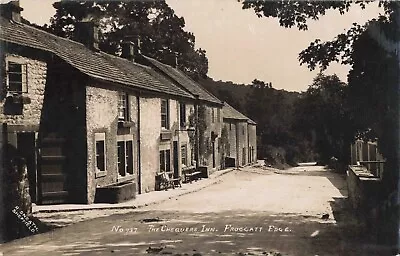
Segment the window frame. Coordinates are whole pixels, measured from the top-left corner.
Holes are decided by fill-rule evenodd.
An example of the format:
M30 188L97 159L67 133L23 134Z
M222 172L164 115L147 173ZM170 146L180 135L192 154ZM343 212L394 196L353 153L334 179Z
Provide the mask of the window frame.
M121 92L118 92L118 100L117 107L118 113L117 111L118 120L124 122L128 122L130 119L129 97L128 93L119 91ZM122 116L121 114L122 112Z
M125 179L129 179L135 176L135 157L134 140L132 135L118 135L117 138L117 166L118 180ZM123 172L123 176L120 171L120 166L122 163L122 157L120 154L120 150L119 148L122 142L123 146L123 160L124 168ZM131 144L130 148L131 152L129 154L128 149L128 145ZM127 170L131 167L131 172Z
M171 149L167 148L169 149L160 149L159 152L159 171L160 173L165 172L171 172ZM164 159L163 160L163 161L160 160Z
M11 93L20 94L28 93L28 75L27 68L28 70L28 65L26 62L12 58L7 58L6 61L6 91ZM10 78L10 74L19 74L21 78L21 90L10 90L10 82L11 84ZM14 72L10 71L10 66L11 62L14 65L19 65L21 69L21 72ZM13 83L19 83L19 81L13 81Z
M187 152L188 152L187 148L187 144L183 144L185 145L181 145L181 164L187 166L188 166L188 160L187 157L188 159L187 155L188 156Z
M180 126L181 128L185 128L186 126L186 121L187 123L186 116L186 104L182 102L180 102L179 105L179 118Z
M170 127L170 122L169 118L170 113L169 100L167 99L161 99L160 113L161 119L161 129L168 130ZM163 121L163 116L165 116L165 118ZM163 112L164 108L165 108L165 112ZM163 105L165 102L165 107Z
M95 176L96 178L106 176L107 174L107 150L106 137L106 133L104 132L95 132L94 137L94 147L95 165L94 164L95 172ZM104 170L100 170L98 167L98 156L97 143L103 141L103 160Z

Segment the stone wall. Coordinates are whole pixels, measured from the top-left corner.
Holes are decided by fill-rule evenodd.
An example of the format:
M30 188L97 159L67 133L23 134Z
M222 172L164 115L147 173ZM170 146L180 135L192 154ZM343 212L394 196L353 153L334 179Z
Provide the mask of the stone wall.
M248 129L249 137L248 135L249 143L249 151L250 149L252 153L251 154L252 159L249 159L249 162L253 163L257 161L257 140L256 129L256 125L250 124L248 124Z
M202 156L202 161L200 161L200 165L207 165L210 175L214 171L219 169L220 165L220 159L219 150L218 139L221 135L222 128L223 124L222 119L222 109L214 106L206 106L206 118L207 128L204 134L204 138L206 139L206 143L208 144L209 150L208 154ZM214 141L214 150L212 147L212 132L217 136ZM215 168L213 165L213 158L212 149L215 153ZM212 109L214 109L214 121L213 123L212 116ZM219 109L220 113L218 116L218 110Z
M348 196L352 207L356 212L360 218L364 220L369 218L373 218L374 212L376 207L378 203L378 195L380 183L380 179L373 176L369 172L365 167L359 166L349 166L347 173Z
M118 91L103 87L99 84L94 86L88 86L86 90L87 95L86 104L87 113L86 115L87 137L87 164L88 186L88 200L91 204L94 200L96 187L103 187L120 182L136 179L136 172L138 168L137 128L137 98L133 95L129 95L129 109L131 126L118 131ZM126 175L126 177L122 177L118 175L118 166L117 137L122 135L126 138L133 140L134 170L134 175ZM105 143L106 171L102 172L96 171L95 138L95 134L105 134Z
M160 113L161 109L161 102L160 98L141 97L139 100L140 102L140 144L141 166L141 190L143 194L155 190L155 175L159 168L159 150L161 127L161 117Z
M238 138L238 158L238 162L237 162L239 166L243 166L247 164L248 164L248 138L247 123L246 121L242 122L242 121L237 123L237 127L236 134Z
M236 123L231 120L226 120L225 119L224 124L227 130L228 134L229 145L229 149L227 153L227 157L235 158L235 162L237 159L237 151L236 142L237 144L236 137Z
M6 61L11 61L23 64L26 64L27 82L28 91L22 95L28 97L29 97L31 102L28 104L23 104L22 115L9 115L5 114L5 94L1 93L0 100L0 120L9 124L38 126L41 119L41 112L43 104L45 87L47 76L47 65L45 61L30 58L14 54L6 54L2 64L2 69L5 70ZM1 84L1 89L6 85L5 78Z

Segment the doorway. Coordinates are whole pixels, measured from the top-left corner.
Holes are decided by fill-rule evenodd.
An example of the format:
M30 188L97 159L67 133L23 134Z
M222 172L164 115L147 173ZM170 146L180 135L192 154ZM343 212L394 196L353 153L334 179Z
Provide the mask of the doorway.
M173 162L174 174L174 178L178 178L179 176L179 168L178 147L178 141L173 141Z
M22 157L26 160L29 184L29 192L33 203L37 203L37 176L36 153L35 136L35 132L25 132L21 133L17 133L17 147L18 155Z

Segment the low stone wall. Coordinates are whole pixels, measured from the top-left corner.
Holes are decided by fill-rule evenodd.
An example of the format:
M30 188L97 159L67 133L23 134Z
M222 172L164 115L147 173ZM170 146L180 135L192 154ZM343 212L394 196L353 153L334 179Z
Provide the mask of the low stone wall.
M349 166L347 173L347 177L348 193L350 202L353 208L356 212L361 221L363 221L375 218L375 213L377 208L378 202L378 194L380 183L380 178L378 178L369 173L369 172L365 167L361 166L354 166Z

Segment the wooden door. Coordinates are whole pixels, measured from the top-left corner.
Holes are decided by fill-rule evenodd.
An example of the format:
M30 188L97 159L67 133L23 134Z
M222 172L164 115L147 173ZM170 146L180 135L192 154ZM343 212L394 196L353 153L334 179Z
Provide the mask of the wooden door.
M38 161L39 173L38 177L39 187L39 203L44 204L52 204L67 203L69 194L68 191L68 183L66 169L66 157L64 147L65 149L65 138L49 137L41 140Z

